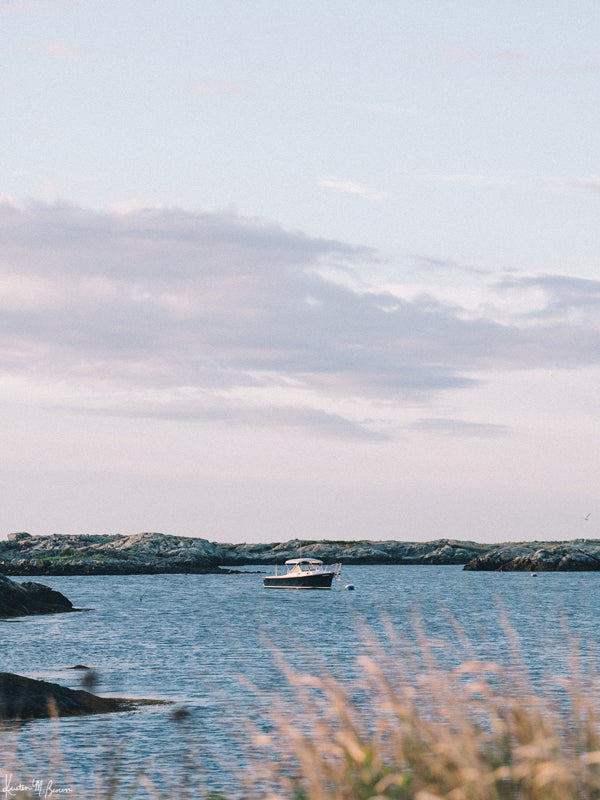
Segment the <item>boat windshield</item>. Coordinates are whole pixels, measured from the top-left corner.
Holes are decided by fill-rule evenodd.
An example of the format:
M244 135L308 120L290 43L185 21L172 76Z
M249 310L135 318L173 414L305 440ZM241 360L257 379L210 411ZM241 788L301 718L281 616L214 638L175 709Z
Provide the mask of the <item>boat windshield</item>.
M323 565L318 562L299 562L293 565L288 566L291 572L311 572L320 571L323 569Z

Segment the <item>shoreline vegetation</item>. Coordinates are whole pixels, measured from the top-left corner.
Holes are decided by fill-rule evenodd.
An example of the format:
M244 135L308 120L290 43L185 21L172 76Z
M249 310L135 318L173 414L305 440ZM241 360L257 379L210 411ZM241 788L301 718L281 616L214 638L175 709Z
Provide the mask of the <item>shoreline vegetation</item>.
M25 576L208 573L227 574L242 566L268 566L293 558L305 557L318 558L328 563L341 562L348 565L461 565L468 571L600 571L600 539L578 539L570 541L532 541L485 544L469 541L442 539L429 542L382 541L292 540L280 543L256 544L232 544L211 542L202 538L180 537L150 532L131 535L67 535L33 536L26 532L10 533L7 540L0 541L0 574Z
M411 643L400 629L389 627L385 641L367 633L356 661L357 678L342 679L322 666L300 672L291 668L280 654L279 665L296 700L295 708L310 710L298 719L289 714L289 699L270 700L269 732L255 726L252 739L262 770L262 786L242 796L302 800L565 800L598 800L600 796L600 715L598 674L587 663L573 638L569 674L545 676L543 681L534 683L525 666L517 637L507 623L503 623L507 656L503 663L480 660L467 634L454 619L452 624L459 645L426 637L418 622L415 629L417 641Z
M280 651L271 651L281 673L281 691L265 696L251 685L246 688L264 701L264 712L245 722L244 763L235 771L236 792L215 791L202 782L204 753L186 713L170 714L168 723L180 728L182 774L142 765L135 774L120 770L123 749L114 759L107 750L106 763L97 765L95 800L119 798L197 798L201 800L465 800L598 800L600 796L600 716L598 676L573 640L572 658L567 674L545 676L543 681L533 681L524 665L516 635L505 625L506 654L501 663L481 660L466 633L454 622L454 643L428 639L417 624L414 638L390 626L382 639L367 631L355 662L354 677L341 676L315 659L301 671L291 668ZM37 797L29 772L8 749L9 738L3 736L2 769L15 786L24 787L10 795L25 800ZM52 763L41 765L36 775L51 775L56 784L67 787L73 800L92 797L78 782L60 756Z

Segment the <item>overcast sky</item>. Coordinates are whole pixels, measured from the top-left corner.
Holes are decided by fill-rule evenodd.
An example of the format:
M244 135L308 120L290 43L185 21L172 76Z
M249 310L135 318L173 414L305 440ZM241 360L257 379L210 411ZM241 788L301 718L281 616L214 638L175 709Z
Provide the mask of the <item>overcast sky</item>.
M600 4L593 2L333 0L0 0L0 436L0 538L17 529L36 534L162 532L221 541L278 541L294 538L430 540L443 537L478 540L600 538L600 428Z

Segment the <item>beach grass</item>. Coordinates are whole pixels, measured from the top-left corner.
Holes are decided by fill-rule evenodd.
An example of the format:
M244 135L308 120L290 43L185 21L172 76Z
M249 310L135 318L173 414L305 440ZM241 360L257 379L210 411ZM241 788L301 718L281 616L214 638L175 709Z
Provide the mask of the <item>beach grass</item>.
M245 764L237 769L236 790L228 794L212 794L201 781L202 766L194 731L185 718L172 717L169 724L183 726L187 771L162 782L142 766L133 778L120 775L118 749L102 768L105 778L97 781L93 800L124 798L243 798L247 800L463 800L600 800L600 717L598 676L573 641L572 656L565 673L534 681L529 676L513 633L506 627L507 657L503 664L479 659L462 631L456 632L461 652L444 641L428 639L422 631L406 642L390 625L384 639L366 631L351 675L340 675L324 664L313 661L308 669L294 669L277 649L271 650L282 676L282 691L263 698L263 713L245 724ZM3 750L0 761L3 771L9 769L13 785L22 787L5 796L28 800L44 795L35 792L15 761ZM80 793L60 755L60 735L52 743L66 792L60 795L91 800L89 793ZM250 685L248 691L261 692Z

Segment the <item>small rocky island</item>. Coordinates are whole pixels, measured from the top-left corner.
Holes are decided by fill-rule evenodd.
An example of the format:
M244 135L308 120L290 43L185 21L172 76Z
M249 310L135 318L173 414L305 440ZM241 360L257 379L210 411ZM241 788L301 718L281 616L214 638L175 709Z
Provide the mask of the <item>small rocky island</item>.
M20 584L11 580L4 575L0 575L0 618L60 613L75 611L70 600L62 594L42 584L33 582L27 582Z
M155 533L142 533L130 536L118 535L69 535L33 536L25 532L9 534L7 541L0 541L0 573L7 575L34 575L38 576L67 575L107 575L175 573L211 573L225 571L219 568L223 563L223 550L205 539L178 537Z
M120 698L104 698L84 690L73 690L58 684L29 678L9 673L0 673L0 720L25 720L46 718L54 716L58 717L131 711L137 709L140 705L155 704L161 701L118 699Z
M202 538L180 537L150 532L131 535L67 535L35 536L23 532L9 534L8 539L0 542L0 573L16 576L153 574L178 573L227 573L240 566L282 564L286 559L302 557L318 558L329 563L340 561L344 564L459 565L470 571L600 571L600 540L586 540L483 544L472 541L441 539L428 542L381 541L293 540L279 543L257 544L233 544L215 543Z
M569 571L600 571L600 540L580 540L568 542L529 542L490 546L487 552L471 560L463 567L466 571L498 571L509 572L526 571L530 572Z

